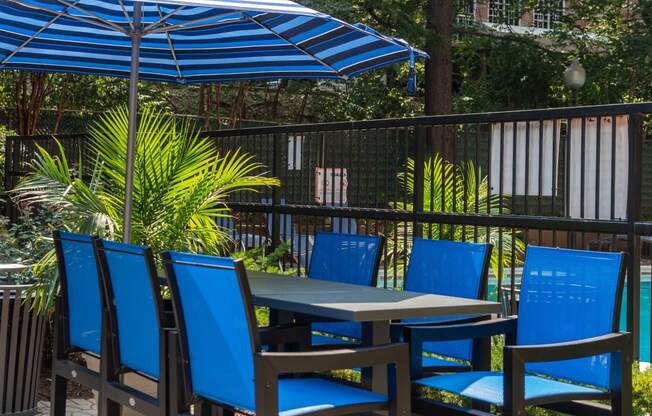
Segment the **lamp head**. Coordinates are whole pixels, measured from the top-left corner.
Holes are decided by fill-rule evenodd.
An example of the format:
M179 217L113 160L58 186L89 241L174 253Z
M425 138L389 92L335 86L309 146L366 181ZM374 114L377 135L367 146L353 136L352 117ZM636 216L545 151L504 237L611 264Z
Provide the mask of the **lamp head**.
M586 81L586 71L577 58L573 58L573 60L564 72L565 84L570 88L574 90L578 90L582 88Z

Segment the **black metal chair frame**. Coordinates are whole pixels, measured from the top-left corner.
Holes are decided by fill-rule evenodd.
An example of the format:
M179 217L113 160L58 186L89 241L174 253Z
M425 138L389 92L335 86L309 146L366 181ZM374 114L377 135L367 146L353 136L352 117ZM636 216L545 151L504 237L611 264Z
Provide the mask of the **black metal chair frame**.
M106 370L103 358L106 347L104 332L102 329L99 373L94 371L70 359L70 353L91 353L70 345L69 328L68 324L69 320L69 300L67 294L67 276L65 268L61 242L63 238L58 231L54 231L53 236L58 266L60 289L55 302L52 366L52 378L50 398L51 402L51 416L65 416L66 412L67 387L70 380L98 392L101 402L102 394L102 375ZM106 327L105 313L102 313L102 326ZM100 403L98 403L98 412L104 411ZM98 239L92 237L93 242Z
M260 416L278 415L278 379L286 374L303 375L340 369L360 367L369 367L380 364L387 364L389 378L389 403L372 403L315 411L309 415L330 416L388 410L390 415L394 416L411 414L410 403L409 368L406 344L393 344L376 347L356 349L337 349L329 351L294 352L261 352L261 340L257 328L255 314L244 265L241 260L236 260L234 264L242 295L247 306L246 314L249 326L252 351L242 351L243 355L249 353L254 356L256 414ZM179 333L182 370L189 397L193 397L199 408L200 416L209 416L215 408L224 414L231 414L239 410L224 403L218 403L204 397L193 396L189 351L182 306L179 297L174 295L179 293L176 275L172 266L175 262L168 253L162 253L172 289L176 323ZM191 263L198 267L232 269L228 267L206 264ZM176 261L179 264L188 264Z
M422 367L422 374L430 374L489 370L491 363L491 342L490 338L477 338L473 340L472 361L469 365L462 363L458 365L444 366L436 366ZM390 329L391 339L395 342L403 339L404 331L406 327L426 327L437 326L458 325L476 322L487 321L491 319L492 315L480 315L469 317L439 321L412 323L405 323L398 321L391 323ZM482 300L486 300L488 295L488 274L493 246L488 243L488 249L483 260L482 275L478 292L479 294L478 299Z
M631 334L619 331L619 314L625 275L625 261L622 262L616 294L615 312L612 327L612 333L597 337L569 342L539 345L516 345L517 316L481 322L472 322L446 326L409 326L404 328L404 336L410 347L411 376L413 380L422 378L424 373L421 358L424 342L469 339L477 340L484 338L490 340L492 336L505 335L505 342L503 362L504 386L504 402L501 410L504 415L524 416L526 406L537 406L565 413L590 416L612 415L629 416L632 412L632 343ZM524 381L526 363L561 361L597 355L611 353L610 384L609 390L601 394L581 394L548 396L534 400L525 400ZM413 391L413 407L416 413L448 415L488 415L488 405L473 402L470 409L457 407L421 397L417 394L419 389L415 387ZM610 400L611 406L589 402L595 400ZM478 360L488 360L490 356L481 356ZM480 364L474 363L474 368Z
M142 255L148 265L157 314L159 337L159 379L155 379L120 364L119 334L113 289L105 256L105 251L118 251L105 248L102 241L98 239L94 241L99 267L106 319L103 331L105 340L103 353L104 371L102 372L100 404L103 412L99 416L118 415L121 406L132 409L146 416L167 416L173 412L182 413L186 408L181 380L177 336L173 326L173 320L166 316L160 294L160 280L156 273L156 266L151 248L145 248ZM133 373L157 383L157 397L152 396L127 385L121 381L121 376L127 373ZM130 251L129 255L137 255Z

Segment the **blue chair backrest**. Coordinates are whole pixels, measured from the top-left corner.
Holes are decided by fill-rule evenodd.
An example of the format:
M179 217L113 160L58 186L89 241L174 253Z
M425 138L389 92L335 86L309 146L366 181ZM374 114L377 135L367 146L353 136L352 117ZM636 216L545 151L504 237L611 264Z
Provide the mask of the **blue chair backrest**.
M94 239L90 236L63 232L55 232L54 238L58 261L63 295L67 304L69 345L98 354L100 354L102 315L100 281L97 262L93 244Z
M374 236L318 232L316 234L308 271L309 278L369 286L375 286L380 256L382 251L382 237Z
M443 240L429 240L415 237L406 276L405 290L417 292L477 299L483 297L486 292L488 265L491 245L482 243L458 242ZM425 351L463 360L472 360L472 342L467 340L459 341L429 342L424 345ZM459 316L446 316L442 317L418 319L412 321L426 321L459 319Z
M624 254L549 248L529 246L527 250L521 285L517 334L517 343L522 345L543 344L565 342L604 335L616 331L619 311L619 301L622 290ZM603 355L578 359L546 363L527 364L526 370L548 376L605 388L609 386L610 355Z
M255 410L255 394L253 352L259 349L254 339L253 307L248 300L250 295L244 269L239 270L241 263L231 259L173 252L167 252L163 254L171 285L176 313L177 324L182 338L182 352L189 365L191 387L194 394L236 407Z
M489 244L415 238L407 271L405 289L410 291L476 299L480 298L486 290L486 284L488 261L488 257L491 248Z
M115 319L118 341L120 365L156 378L160 377L160 324L161 304L156 271L150 249L142 246L108 241L100 241L100 254L103 263L107 302Z

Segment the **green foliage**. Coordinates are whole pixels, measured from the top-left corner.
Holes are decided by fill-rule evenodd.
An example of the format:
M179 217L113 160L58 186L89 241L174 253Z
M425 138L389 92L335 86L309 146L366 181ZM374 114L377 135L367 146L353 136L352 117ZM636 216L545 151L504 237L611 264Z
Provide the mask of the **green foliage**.
M222 154L214 146L212 141L200 137L198 131L190 123L180 123L160 112L145 109L140 116L134 172L134 194L132 218L132 242L150 246L156 254L165 249L218 254L225 253L230 238L216 223L214 218L228 215L227 199L234 192L278 185L279 180L266 176L265 168L250 156L239 151ZM88 176L81 161L74 163L68 160L60 145L57 154L51 154L41 147L32 164L32 173L23 179L11 193L22 206L42 208L59 217L65 228L72 231L97 235L110 239L120 239L123 223L128 117L126 109L121 108L107 114L90 128L90 146L96 157ZM42 281L44 288L39 294L55 294L57 285L56 279L46 278ZM46 271L53 260L53 256L48 256L35 267L35 273L50 276ZM51 304L51 298L43 299L42 306Z
M291 245L283 241L275 250L270 253L265 253L265 247L259 247L251 248L241 252L235 252L230 255L234 258L242 258L245 266L248 271L255 271L279 274L291 275L295 275L297 270L295 268L283 269L283 259L290 253Z
M644 416L652 414L652 368L649 368L645 371L640 371L637 364L635 364L633 370L633 400L634 416Z
M584 0L569 7L561 23L550 37L556 46L575 50L587 73L587 81L585 86L580 92L580 102L591 104L649 100L652 95L652 17L652 2L648 0L635 2L618 0Z
M265 253L265 247L257 247L245 250L246 251L232 253L231 257L243 259L245 267L249 271L255 271L279 274L292 275L296 275L297 270L294 268L285 269L282 267L283 263L283 258L290 253L291 245L288 243L281 243L272 253ZM265 307L256 307L255 310L257 322L259 327L267 327L269 324L269 308Z
M456 165L437 154L424 161L424 181L423 190L424 212L462 213L477 212L490 215L509 214L508 197L490 194L487 177L470 161ZM458 241L474 241L476 237L478 241L491 243L496 249L492 251L491 264L495 276L502 276L501 270L512 266L512 256L519 265L525 251L525 244L518 236L521 232L513 231L517 237L512 243L512 229L506 229L464 226L445 224L423 224L423 235L428 238ZM409 196L414 195L414 159L408 159L406 171L398 174L399 183ZM391 204L395 209L413 211L413 204L398 201ZM397 257L392 261L401 261L409 247L397 247ZM397 244L393 238L388 238L388 244ZM411 225L408 225L408 235L412 234ZM404 231L399 230L398 235L403 235ZM501 257L499 247L504 251Z
M455 98L455 109L461 112L481 112L531 108L542 108L566 104L568 96L557 94L555 85L563 85L563 72L566 64L562 55L558 52L548 50L540 46L541 40L531 37L518 38L518 42L510 38L501 39L491 37L463 36L459 41L453 52L456 65L456 74L457 94Z
M52 243L49 237L50 229L50 225L57 221L56 219L48 217L42 214L34 214L21 217L15 224L10 224L7 218L0 216L0 263L10 263L33 264L46 255L52 249ZM19 275L13 276L21 280L28 280L32 278L32 269L28 269Z

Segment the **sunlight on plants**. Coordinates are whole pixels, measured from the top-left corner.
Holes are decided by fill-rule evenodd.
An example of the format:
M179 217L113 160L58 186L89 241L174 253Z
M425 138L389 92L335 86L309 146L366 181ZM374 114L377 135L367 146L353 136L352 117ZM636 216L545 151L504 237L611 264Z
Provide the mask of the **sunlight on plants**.
M481 169L471 161L455 165L438 154L424 161L423 210L427 212L454 213L478 213L488 215L509 214L509 197L490 194L487 176L483 176ZM491 258L491 265L494 276L503 276L501 271L512 266L512 258L514 258L514 266L520 265L525 251L525 244L519 237L521 231L495 227L478 227L449 224L424 224L422 226L424 238L458 241L474 241L491 243L494 247ZM411 249L409 244L410 238L401 238L405 235L413 236L413 223L398 224L391 233L400 237L395 239L391 234L387 239L388 250L390 254L389 263L393 266L387 269L391 277L398 277L404 273L405 263ZM415 163L413 159L407 159L405 172L398 173L397 180L408 196L414 196L414 175ZM413 211L413 204L400 201L389 203L395 209L409 211ZM391 275L396 264L396 276ZM512 241L512 232L515 237Z
M228 233L217 225L215 218L229 216L228 201L230 194L239 191L256 191L262 187L279 186L279 180L268 176L265 166L254 161L254 157L238 150L233 152L221 153L210 139L201 137L195 125L186 121L180 122L160 111L146 109L140 114L134 177L133 224L132 243L151 246L155 254L166 249L215 254L225 254L230 240ZM70 161L59 142L57 152L51 153L40 147L31 165L32 173L22 179L12 193L14 200L27 209L38 209L58 214L64 228L70 231L94 235L113 240L119 239L122 234L128 125L128 111L123 107L106 114L89 128L89 142L91 166L83 166L81 161ZM42 277L36 291L40 294L38 306L43 309L50 307L58 285L54 270L54 257L51 251L34 268L35 275Z

